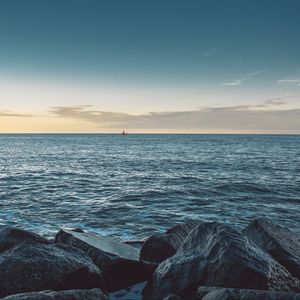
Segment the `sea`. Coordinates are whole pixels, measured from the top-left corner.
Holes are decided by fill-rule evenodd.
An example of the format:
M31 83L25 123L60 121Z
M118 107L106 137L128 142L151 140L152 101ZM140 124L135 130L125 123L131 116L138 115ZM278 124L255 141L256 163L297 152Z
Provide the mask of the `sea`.
M293 231L300 233L300 135L242 135L130 134L126 136L114 134L4 134L0 136L0 225L11 225L33 231L48 237L53 237L60 228L81 228L87 231L114 237L120 240L130 240L143 239L154 233L163 231L179 223L193 219L222 222L241 228L245 227L252 219L260 217L267 218L280 225L289 227Z

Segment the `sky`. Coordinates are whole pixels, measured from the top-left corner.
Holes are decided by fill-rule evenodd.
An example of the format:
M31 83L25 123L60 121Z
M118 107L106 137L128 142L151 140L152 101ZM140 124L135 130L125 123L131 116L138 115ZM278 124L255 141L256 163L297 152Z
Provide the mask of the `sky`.
M293 0L119 0L1 0L0 5L0 133L34 132L41 133L89 132L94 133L119 132L124 129L130 133L259 133L300 134L300 1Z

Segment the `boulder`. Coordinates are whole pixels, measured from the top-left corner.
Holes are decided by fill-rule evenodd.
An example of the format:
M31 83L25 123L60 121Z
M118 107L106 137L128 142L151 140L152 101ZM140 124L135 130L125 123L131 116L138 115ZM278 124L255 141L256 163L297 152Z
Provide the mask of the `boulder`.
M243 232L253 241L260 247L265 251L269 253L272 257L285 267L293 275L300 279L300 236L294 233L287 228L276 225L264 219L257 219L252 221L249 226L245 228Z
M187 236L191 231L193 229L202 222L200 221L196 221L192 220L183 224L178 225L171 228L164 233L152 235L145 241L141 249L140 256L140 260L150 262L159 263L170 257L175 254L177 250L178 250L185 240Z
M177 251L175 255L162 262L153 274L143 291L144 299L162 299L172 293L182 296L192 293L201 285L266 290L293 291L298 291L300 288L299 280L295 278L282 266L277 262L268 254L258 247L238 230L227 225L212 222L210 223L204 223L196 227L188 236L186 240L183 244Z
M51 244L47 245L41 244L30 244L24 243L4 253L0 256L0 297L18 293L30 292L46 290L90 289L95 288L100 288L104 289L104 281L101 272L98 268L85 253L73 247L61 244Z
M6 300L108 300L108 296L100 289L94 289L90 290L78 290L56 291L46 291L27 293L17 294L9 296L1 299Z
M139 250L136 248L131 246L114 240L110 238L88 233L81 233L68 230L60 230L56 236L56 242L60 242L79 248L87 254L101 270L103 274L107 289L110 292L116 291L134 284L147 280L153 272L156 266L139 261Z
M22 243L27 242L32 243L49 244L50 242L44 238L34 233L30 232L10 226L1 226L0 229L0 253L1 253L10 249Z
M176 249L174 249L172 245L169 243L166 233L161 233L163 234L157 234L153 235L147 239L141 249L140 256L140 261L159 263L163 261L176 253Z
M201 300L300 300L300 294L286 292L268 291L257 290L241 289L224 288L208 287L200 287L197 292L196 299Z

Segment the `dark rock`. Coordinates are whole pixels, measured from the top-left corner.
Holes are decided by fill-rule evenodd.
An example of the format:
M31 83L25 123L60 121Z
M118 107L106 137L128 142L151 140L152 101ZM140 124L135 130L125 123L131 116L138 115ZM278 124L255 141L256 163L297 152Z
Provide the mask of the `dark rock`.
M226 300L224 299L231 300L238 300L234 297L234 293L231 291L227 289L221 289L223 290L213 291L209 293L201 299L211 300ZM240 298L237 299L240 300ZM252 300L254 300L253 298Z
M252 221L249 226L245 228L243 232L250 238L260 247L265 251L269 253L272 257L285 267L293 275L300 278L300 236L286 228L281 226L275 225L268 221L263 219L257 219Z
M284 292L255 290L243 289L222 288L210 287L200 287L197 292L197 296L196 299L201 300L300 300L300 294Z
M119 299L134 300L141 300L142 298L142 291L146 284L146 282L143 282L136 284L114 292L109 294L109 299L113 299L115 300Z
M139 261L139 250L126 244L118 242L110 238L86 233L79 233L67 230L61 230L56 237L56 242L60 242L79 248L89 255L94 262L101 270L103 274L107 289L111 292L115 291L146 280L151 276L156 266Z
M296 291L300 290L299 280L295 278L282 266L274 260L239 231L229 226L213 222L199 225L191 232L185 242L178 250L175 255L162 262L151 277L143 292L145 299L162 299L171 293L183 296L193 292L201 285L265 290Z
M143 261L150 262L159 263L163 261L176 253L176 251L173 247L168 241L166 234L162 233L164 234L157 234L153 235L146 240L142 248L141 247L140 260Z
M174 294L170 294L170 295L163 299L164 300L184 300L182 298Z
M177 250L178 250L185 240L187 236L193 228L203 222L199 221L190 221L176 226L175 226L168 230L164 233L160 234L156 234L149 237L144 243L140 253L140 258L142 261L146 261L150 262L159 263L170 257L175 254Z
M1 253L10 249L22 243L27 242L32 243L49 244L50 242L44 238L34 233L33 233L20 229L10 226L3 226L1 227L0 228L0 253Z
M84 230L83 229L78 227L79 228L70 229L75 232L84 233Z
M94 289L92 290L78 290L56 291L46 291L27 293L18 294L5 297L3 300L108 300L108 296L99 289Z
M75 248L61 244L51 244L47 245L39 244L28 244L24 243L10 250L3 253L0 257L0 297L18 293L30 292L46 290L90 289L95 288L104 288L104 281L101 272L98 268L85 253Z

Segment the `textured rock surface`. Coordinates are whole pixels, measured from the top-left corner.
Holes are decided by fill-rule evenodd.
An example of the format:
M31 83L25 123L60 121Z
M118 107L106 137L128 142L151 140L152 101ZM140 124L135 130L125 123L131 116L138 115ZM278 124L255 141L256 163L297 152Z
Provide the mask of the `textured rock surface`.
M182 296L196 290L198 286L203 285L225 287L268 290L279 290L284 291L299 290L299 280L293 277L287 270L259 248L239 231L229 226L213 222L199 225L191 232L185 242L178 250L175 255L162 262L156 270L146 286L143 292L145 299L162 299L172 293Z
M95 289L91 290L79 290L57 291L46 291L27 293L18 294L5 297L3 300L59 300L108 300L108 296L104 293L103 293L101 289Z
M263 291L259 290L239 289L224 288L206 287L200 287L197 292L197 296L196 299L201 300L300 300L300 294L291 293L285 292Z
M94 288L104 288L104 283L102 275L98 267L94 265L90 258L83 252L75 248L60 244L52 244L48 245L38 244L22 244L10 250L3 253L0 257L0 297L18 293L48 290L89 289Z
M243 233L253 240L256 244L267 252L275 259L287 269L296 277L300 278L300 237L288 229L277 225L275 225L268 221L263 219L257 219L252 221L249 226L244 229Z
M144 243L142 249L141 247L140 259L144 261L154 262L155 263L159 263L175 254L177 250L181 247L187 236L191 231L193 229L202 222L200 221L191 221L175 226L165 232L165 233L153 235L147 239Z
M155 266L139 261L139 251L138 249L126 244L118 242L110 238L100 236L86 233L81 233L65 230L61 230L56 237L56 242L61 242L79 248L89 255L94 262L101 270L103 274L107 289L111 292L124 288L139 282L147 280L154 271Z
M34 233L33 233L20 229L10 226L1 226L0 229L0 253L1 253L14 247L22 243L27 242L34 243L49 244L50 242L42 237Z

